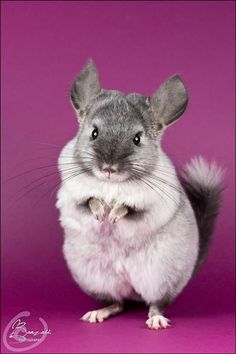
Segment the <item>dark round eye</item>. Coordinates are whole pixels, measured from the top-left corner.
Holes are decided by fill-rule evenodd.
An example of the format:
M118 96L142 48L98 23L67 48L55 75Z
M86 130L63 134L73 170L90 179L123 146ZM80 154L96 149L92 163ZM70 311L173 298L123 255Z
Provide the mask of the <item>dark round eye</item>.
M138 146L140 143L140 141L141 139L139 134L136 134L133 140L134 144Z
M94 141L98 136L98 129L97 128L93 128L95 129L93 130L91 135Z

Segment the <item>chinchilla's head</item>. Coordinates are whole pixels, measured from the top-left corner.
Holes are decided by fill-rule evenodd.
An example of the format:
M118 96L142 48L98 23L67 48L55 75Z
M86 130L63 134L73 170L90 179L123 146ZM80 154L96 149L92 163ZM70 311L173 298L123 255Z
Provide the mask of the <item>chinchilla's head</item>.
M129 179L141 178L147 174L151 173L155 167L160 147L160 138L165 128L172 123L185 111L188 99L187 92L180 77L176 75L168 79L151 98L134 93L128 95L118 91L101 89L98 73L93 61L89 60L87 65L75 80L71 89L71 99L79 121L80 127L74 152L74 156L83 170L103 180L114 181L123 181Z

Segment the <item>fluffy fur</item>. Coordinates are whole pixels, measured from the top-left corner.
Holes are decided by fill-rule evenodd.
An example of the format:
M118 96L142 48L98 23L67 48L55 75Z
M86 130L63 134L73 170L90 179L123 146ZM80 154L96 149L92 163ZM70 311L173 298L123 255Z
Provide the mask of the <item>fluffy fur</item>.
M198 260L195 267L195 273L197 272L204 261L207 255L212 233L214 228L215 220L219 211L221 201L221 197L223 189L223 177L224 173L223 169L214 162L210 164L202 157L200 156L192 159L184 168L180 175L181 180L188 197L194 210L198 225L200 238L199 253Z
M63 182L57 196L57 206L60 211L60 223L64 230L64 243L63 250L66 261L74 279L85 292L99 298L121 303L128 299L142 301L151 306L148 326L155 329L168 324L160 311L179 294L189 281L198 263L202 261L219 205L221 176L220 170L214 165L209 166L202 158L194 160L186 166L180 180L174 166L161 147L161 138L165 128L182 114L187 104L187 92L179 76L170 77L151 98L135 94L126 95L117 91L106 91L101 89L95 65L91 61L74 82L71 92L72 101L81 124L79 134L64 147L59 157L59 168ZM115 206L126 206L130 212L115 223L111 223L106 216L102 222L96 219L89 208L90 198L95 198L107 206L106 213L110 214ZM108 166L116 166L117 172L107 179L103 168L104 164ZM99 321L103 319L100 314L114 314L114 307L108 307L99 312ZM83 318L96 323L96 312L87 313ZM138 133L140 137L140 146L135 146L133 139ZM95 140L90 137L94 128L99 133Z

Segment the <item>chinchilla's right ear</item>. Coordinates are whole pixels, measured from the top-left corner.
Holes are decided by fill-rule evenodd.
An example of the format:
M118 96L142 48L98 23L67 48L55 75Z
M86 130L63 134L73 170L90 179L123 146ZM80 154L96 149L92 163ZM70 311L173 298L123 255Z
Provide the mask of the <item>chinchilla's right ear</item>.
M78 116L82 116L85 109L89 104L93 98L97 96L101 90L98 73L95 65L92 59L90 59L84 69L80 72L78 76L73 83L70 94L71 94L71 100L74 107L76 111Z

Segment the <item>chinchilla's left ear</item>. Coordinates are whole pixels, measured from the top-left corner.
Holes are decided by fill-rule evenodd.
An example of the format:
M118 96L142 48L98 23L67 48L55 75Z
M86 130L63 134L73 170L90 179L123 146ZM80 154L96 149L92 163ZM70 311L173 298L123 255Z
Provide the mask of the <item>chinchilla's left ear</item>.
M160 87L156 93L152 96L150 101L152 110L154 115L155 123L154 125L156 125L158 130L162 127L168 126L176 120L179 116L183 114L187 106L188 100L188 96L187 91L182 80L179 75L174 75L164 82Z
M84 108L86 108L93 98L95 98L101 90L98 73L95 65L92 59L90 59L84 69L80 72L78 76L73 83L71 90L71 97L72 103L79 116L83 115Z

